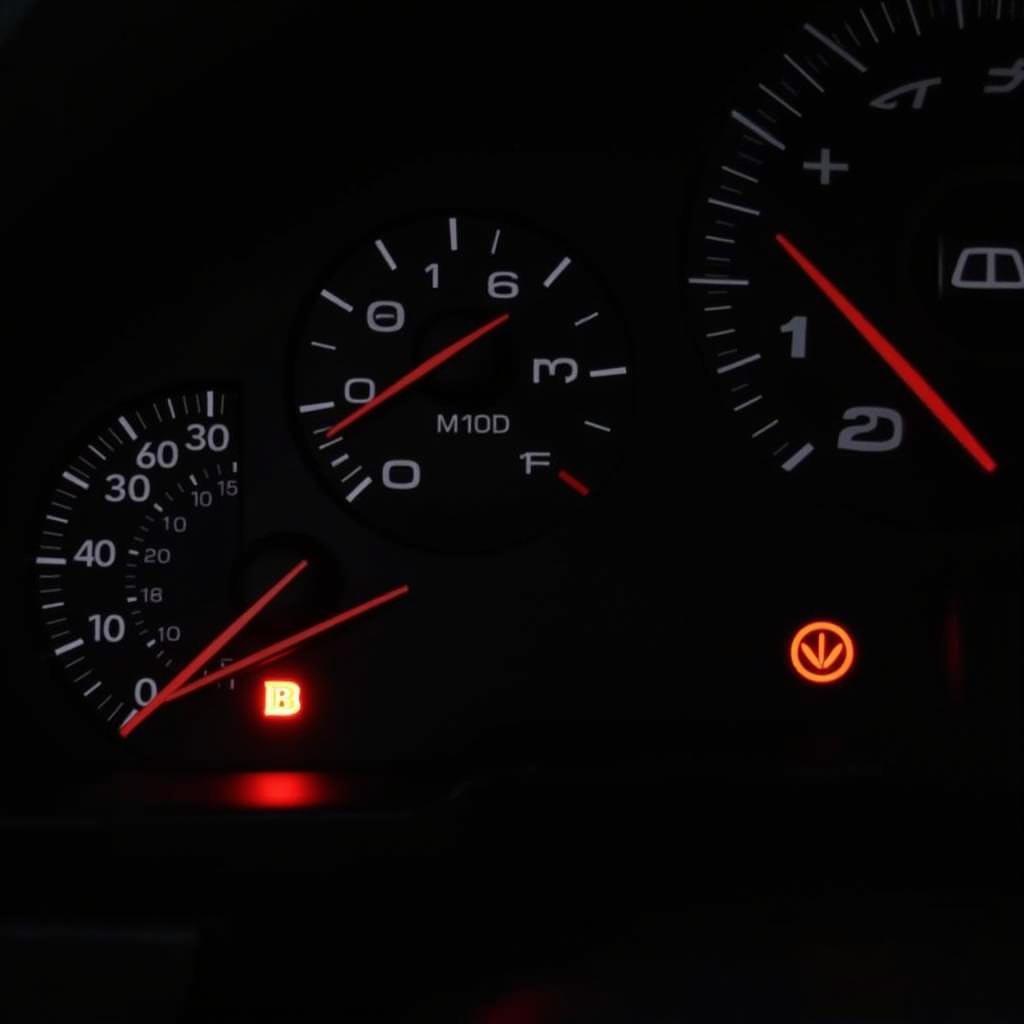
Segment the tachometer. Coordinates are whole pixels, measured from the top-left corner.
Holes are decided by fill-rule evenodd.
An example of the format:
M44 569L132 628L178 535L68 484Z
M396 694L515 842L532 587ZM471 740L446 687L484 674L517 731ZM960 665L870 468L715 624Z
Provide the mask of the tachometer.
M444 215L386 230L360 247L323 283L303 324L295 358L293 400L301 435L321 475L341 504L391 536L423 547L455 551L494 548L535 535L606 483L619 458L631 417L630 356L624 324L604 286L587 264L559 242L511 221Z
M1024 308L1024 11L1014 4L890 2L835 10L827 19L808 21L730 112L727 139L710 168L688 271L694 317L714 378L738 428L787 478L806 480L811 492L868 507L883 518L962 520L1017 512L1019 492L1019 406Z

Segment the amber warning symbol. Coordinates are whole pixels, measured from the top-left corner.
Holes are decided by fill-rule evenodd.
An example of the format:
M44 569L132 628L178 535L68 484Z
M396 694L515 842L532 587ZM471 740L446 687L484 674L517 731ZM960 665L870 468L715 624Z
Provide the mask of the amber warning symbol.
M826 684L836 682L848 674L855 660L855 647L850 634L838 624L827 621L815 621L804 626L794 635L790 647L790 660L793 667L805 680L815 684Z

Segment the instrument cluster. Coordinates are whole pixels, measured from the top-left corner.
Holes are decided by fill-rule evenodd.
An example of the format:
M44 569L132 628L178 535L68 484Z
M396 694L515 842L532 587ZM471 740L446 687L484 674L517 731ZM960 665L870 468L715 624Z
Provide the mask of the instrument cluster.
M681 116L658 141L613 148L505 144L342 155L343 114L321 99L288 141L288 158L215 137L220 112L191 108L173 137L211 146L211 194L147 214L184 166L160 155L164 125L145 126L117 152L141 152L139 182L96 182L96 206L73 193L18 225L29 271L17 335L24 362L8 404L17 422L8 499L14 555L9 678L26 723L23 744L86 763L292 767L454 765L459 771L553 760L593 763L665 753L711 771L943 772L948 750L965 748L971 771L1006 773L1019 767L1012 725L1020 703L1021 509L1019 402L1024 314L1024 10L1015 4L841 4L776 27L771 46L710 99L678 94ZM54 238L64 240L59 268L43 273Z

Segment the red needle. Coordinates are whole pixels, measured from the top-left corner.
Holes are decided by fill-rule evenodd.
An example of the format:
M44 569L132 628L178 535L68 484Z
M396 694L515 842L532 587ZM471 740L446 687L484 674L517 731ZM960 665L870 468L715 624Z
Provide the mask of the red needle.
M264 648L258 650L228 665L218 669L182 687L172 695L172 699L183 697L222 679L291 651L296 647L325 632L409 593L409 586L403 585L344 611Z
M784 251L928 409L961 446L986 472L993 473L997 467L996 461L972 432L927 380L808 257L802 252L782 233L774 237Z
M380 392L370 401L359 406L340 421L327 430L325 435L329 440L382 404L403 391L509 320L510 315L506 313L499 316L447 346L423 362Z
M308 560L302 560L280 579L205 647L174 676L167 685L162 688L151 701L121 725L119 731L122 737L126 737L188 682L201 668L233 639L309 565Z

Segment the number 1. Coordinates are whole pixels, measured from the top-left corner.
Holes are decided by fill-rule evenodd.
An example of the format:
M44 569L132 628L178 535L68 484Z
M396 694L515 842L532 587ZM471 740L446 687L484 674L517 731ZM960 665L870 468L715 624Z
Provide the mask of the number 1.
M789 321L780 328L780 334L792 334L791 359L802 359L806 358L807 349L808 317L804 316L796 316Z

